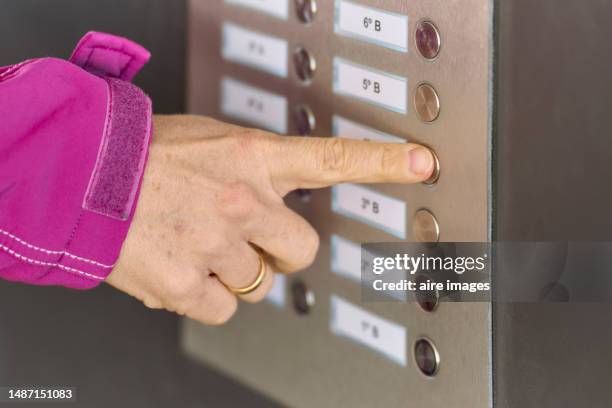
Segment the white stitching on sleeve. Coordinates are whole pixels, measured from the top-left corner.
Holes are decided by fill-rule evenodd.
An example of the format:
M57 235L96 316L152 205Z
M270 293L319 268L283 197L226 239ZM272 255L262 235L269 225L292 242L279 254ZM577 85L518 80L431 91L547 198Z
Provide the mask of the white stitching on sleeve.
M4 235L13 240L33 250L37 251L42 252L49 255L65 255L72 259L93 265L106 269L112 269L116 265L106 265L93 260L77 256L66 251L54 251L38 247L27 242L15 236L4 230L0 229L0 234Z
M0 245L0 249L4 250L6 252L16 258L27 263L33 264L39 266L52 267L56 267L71 273L76 273L78 274L94 280L103 281L105 278L100 277L80 270L64 266L64 265L53 263L48 263L35 260L24 256L18 253L3 245Z

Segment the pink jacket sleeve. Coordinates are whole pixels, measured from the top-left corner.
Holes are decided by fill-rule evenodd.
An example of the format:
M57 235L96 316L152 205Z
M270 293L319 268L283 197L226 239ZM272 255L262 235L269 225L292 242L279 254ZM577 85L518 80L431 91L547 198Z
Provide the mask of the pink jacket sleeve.
M37 285L59 285L79 289L93 288L103 281L113 269L134 214L151 136L151 102L145 94L129 82L149 60L150 54L140 46L125 39L106 34L91 32L82 39L69 61L51 58L29 60L14 66L0 68L0 278Z

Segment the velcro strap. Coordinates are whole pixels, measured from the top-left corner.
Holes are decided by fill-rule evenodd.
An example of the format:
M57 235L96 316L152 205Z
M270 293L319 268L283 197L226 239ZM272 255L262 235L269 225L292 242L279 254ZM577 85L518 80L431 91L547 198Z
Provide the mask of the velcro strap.
M96 164L85 197L83 208L122 221L128 220L133 208L144 169L151 135L151 101L139 88L126 82L114 79L108 79L109 85L109 114L102 139Z

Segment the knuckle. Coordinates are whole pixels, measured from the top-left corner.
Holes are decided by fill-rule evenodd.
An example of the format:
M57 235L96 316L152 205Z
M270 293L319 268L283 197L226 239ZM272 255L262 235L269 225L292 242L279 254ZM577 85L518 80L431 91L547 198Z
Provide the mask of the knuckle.
M320 164L324 172L345 172L349 167L350 163L348 150L344 141L337 138L328 138L323 140L323 146L321 151Z
M311 227L309 227L303 238L303 244L302 257L298 261L297 265L298 269L305 269L312 265L316 258L320 245L320 238L316 231Z
M238 163L254 171L265 169L269 164L267 160L271 152L276 152L275 147L280 139L280 136L260 130L240 128L230 132L227 137L227 141L229 145L230 154L238 158L239 161L243 161L245 163Z
M250 219L254 214L260 210L261 204L255 190L250 186L243 182L231 182L223 186L217 197L217 205L220 212L227 218L241 220Z
M240 129L231 130L226 136L226 140L229 144L231 150L238 152L241 156L248 157L253 151L257 150L257 147L266 139L263 131L251 129L238 128Z
M243 296L241 296L241 299L248 303L255 304L262 302L266 297L269 291L268 291L261 289L257 289L259 290L251 294Z
M174 276L165 283L165 289L167 296L167 300L168 306L173 308L175 311L184 309L191 300L191 296L194 292L200 286L196 278L194 278L195 273L188 273L183 276Z
M232 298L225 303L210 317L209 324L218 326L227 323L235 314L237 310L238 306L236 298Z
M396 162L397 156L396 151L390 146L385 146L381 148L380 153L378 157L377 169L379 174L383 175L392 174L392 164Z
M155 298L148 296L144 297L143 296L142 302L145 306L146 307L150 309L155 310L163 309L163 305L162 302Z
M264 300L268 294L270 290L262 285L257 291L252 294L249 295L249 299L247 299L248 302L253 303L258 303Z
M166 307L167 310L177 314L181 316L189 315L189 312L193 306L194 302L191 297L182 297L184 298L179 298L170 303L168 307Z

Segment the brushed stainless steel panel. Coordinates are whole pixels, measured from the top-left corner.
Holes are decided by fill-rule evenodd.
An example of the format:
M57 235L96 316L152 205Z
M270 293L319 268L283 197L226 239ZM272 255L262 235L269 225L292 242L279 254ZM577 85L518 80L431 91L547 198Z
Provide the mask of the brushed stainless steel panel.
M297 105L308 104L316 117L315 135L330 136L332 129L332 115L336 114L393 135L431 146L436 151L441 163L441 177L435 186L380 185L372 188L408 203L407 231L412 231L413 216L420 208L427 208L435 215L440 227L440 241L486 241L489 236L488 218L490 45L492 7L488 0L433 1L367 0L359 3L407 15L409 19L409 50L406 54L334 34L334 1L320 1L317 15L310 24L300 23L292 1L288 22L225 3L221 0L191 0L189 24L188 107L191 112L224 119L220 111L219 82L222 76L228 76L288 97L291 113ZM359 285L330 272L329 239L333 232L356 242L397 241L392 236L369 226L332 214L329 189L314 192L309 204L291 196L287 201L313 223L322 236L321 252L312 268L299 275L317 295L316 305L308 316L297 316L287 304L283 311L269 304L241 307L236 318L224 327L210 328L186 320L183 329L183 344L190 354L213 364L257 389L291 406L369 407L378 406L488 407L491 401L489 304L483 303L443 303L432 313L427 313L414 304L362 303ZM425 378L410 359L406 368L394 363L370 350L333 335L329 332L329 301L332 292L407 328L409 352L414 341L424 336L433 340L441 356L440 370L434 379ZM303 45L317 60L317 70L312 81L305 86L291 68L289 78L279 78L248 67L222 61L220 55L221 25L225 20L268 34L288 39L291 51ZM409 112L405 115L332 94L332 57L337 57L408 78ZM420 56L414 44L414 31L417 23L425 18L432 20L440 31L442 45L440 53L433 62ZM432 123L422 123L411 102L415 90L423 81L432 84L439 95L441 107L439 118ZM290 133L297 133L295 124L290 120Z

